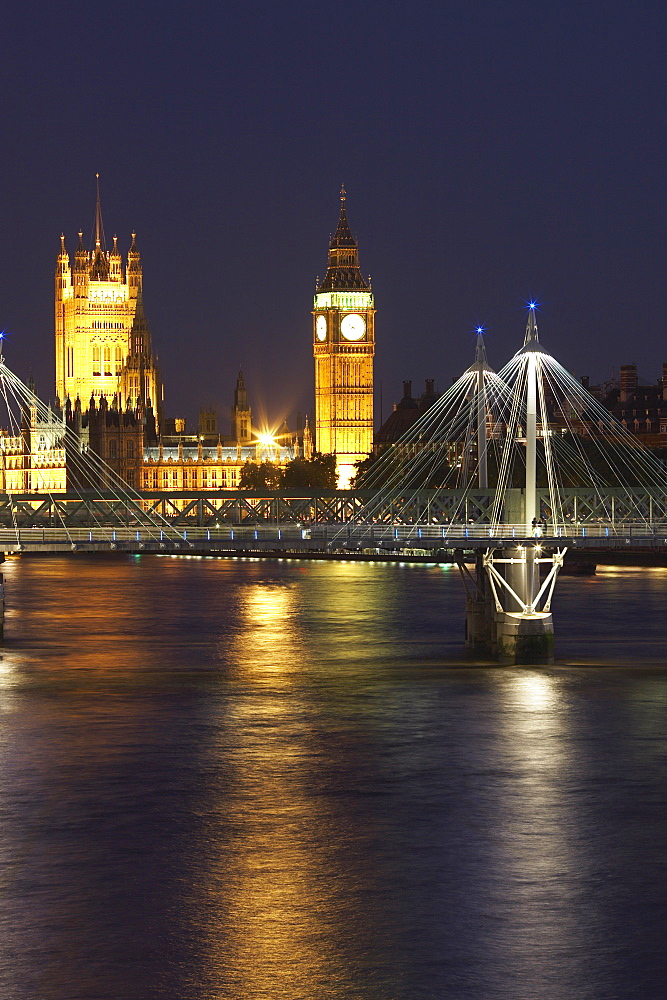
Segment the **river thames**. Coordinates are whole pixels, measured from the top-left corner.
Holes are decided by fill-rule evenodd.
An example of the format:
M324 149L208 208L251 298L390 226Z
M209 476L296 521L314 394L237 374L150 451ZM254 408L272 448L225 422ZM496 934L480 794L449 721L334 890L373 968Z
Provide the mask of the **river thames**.
M501 667L468 655L463 645L464 592L455 568L417 565L81 556L9 559L3 567L8 595L4 643L0 649L0 997L7 1000L497 1000L655 1000L665 995L667 791L667 570L603 568L594 578L561 577L554 604L557 663L552 667Z

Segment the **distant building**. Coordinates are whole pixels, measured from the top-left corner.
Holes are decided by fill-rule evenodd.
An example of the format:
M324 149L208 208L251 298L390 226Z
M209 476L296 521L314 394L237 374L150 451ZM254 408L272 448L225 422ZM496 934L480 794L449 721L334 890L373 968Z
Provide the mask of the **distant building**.
M117 476L134 489L199 491L237 488L243 463L270 461L282 466L292 458L312 456L312 442L308 422L294 434L284 425L276 435L259 434L252 424L252 413L243 372L238 373L231 408L230 434L221 433L216 410L210 406L200 410L197 434L187 435L184 418L163 418L163 392L143 303L141 260L134 233L125 266L115 236L111 252L106 250L98 184L95 217L95 248L85 249L81 231L72 266L63 235L57 259L55 289L56 406L53 412L54 428L47 429L36 410L28 420L22 438L11 438L8 432L0 432L0 448L3 458L0 478L8 490L35 490L102 489L113 486Z
M159 424L162 414L162 390L156 358L153 354L142 301L142 266L134 232L125 267L118 249L118 241L115 235L111 251L106 250L98 186L95 219L95 247L90 250L85 249L81 230L72 266L63 235L55 272L55 323L56 393L63 406L68 398L74 406L77 397L86 408L90 399L117 398L118 409L152 406Z
M221 436L218 432L217 412L212 407L200 411L198 435L188 435L184 433L162 434L159 439L144 446L140 488L144 490L181 491L212 491L238 488L242 469L245 463L270 461L280 466L301 454L303 446L285 427L276 435L253 435L252 412L249 404L243 371L239 371L235 386L231 411L231 436Z
M50 406L38 409L37 399L34 395L34 384L31 377L29 384L29 401L21 407L21 422L20 433L7 429L0 429L0 493L9 493L64 492L66 488L66 466L65 431L61 413Z
M412 380L403 381L403 396L398 403L394 403L392 412L379 429L375 436L374 447L375 452L379 454L389 445L396 443L425 412L437 401L438 397L435 391L435 383L433 379L426 379L425 384L425 392L415 399L412 395Z
M346 215L345 203L346 195L343 187L338 225L329 247L327 271L323 280L317 283L313 311L313 348L315 367L315 448L322 453L336 453L338 488L345 488L355 473L355 463L368 457L373 448L373 372L375 307L369 279L363 277L360 270L357 243L351 232Z
M613 378L602 385L591 386L587 377L581 379L582 385L621 423L643 444L652 448L667 448L667 362L663 363L662 377L652 384L640 384L636 364L621 365L619 380Z

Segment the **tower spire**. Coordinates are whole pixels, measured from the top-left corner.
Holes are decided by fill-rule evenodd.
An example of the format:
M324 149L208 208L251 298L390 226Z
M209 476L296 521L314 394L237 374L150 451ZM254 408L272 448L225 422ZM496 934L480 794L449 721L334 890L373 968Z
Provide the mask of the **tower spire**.
M317 287L317 292L348 290L370 291L370 283L361 275L358 254L358 247L349 225L346 213L346 190L343 184L340 191L340 211L337 229L330 241L329 248L327 271L323 280Z
M99 173L96 173L96 202L95 225L95 245L90 276L92 280L105 281L109 279L109 262L104 243L104 232L102 223L99 178Z
M476 346L475 359L475 363L479 371L483 371L488 369L488 364L482 328L478 326L477 331Z
M532 301L528 303L528 310L529 308L524 345L525 346L532 341L539 341L538 331L535 313L537 306L536 302Z
M103 231L101 209L100 187L99 180L100 175L96 172L96 207L95 230L95 239L96 249L100 249L102 244L103 236Z

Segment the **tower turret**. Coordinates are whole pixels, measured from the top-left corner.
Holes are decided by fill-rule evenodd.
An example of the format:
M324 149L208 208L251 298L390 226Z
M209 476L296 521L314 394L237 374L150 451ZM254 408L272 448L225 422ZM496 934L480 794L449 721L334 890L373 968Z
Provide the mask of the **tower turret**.
M56 284L56 297L65 288L71 286L72 278L69 255L66 250L65 243L65 237L62 233L60 238L61 244L60 251L57 257L55 274Z
M113 247L109 257L109 277L111 281L122 282L122 260L121 255L118 249L118 237L114 234L113 241Z
M238 376L234 392L234 401L231 410L231 435L237 445L249 443L252 436L252 416L248 401L246 386L242 370L240 370Z
M75 294L76 298L87 297L87 288L89 276L89 255L85 249L83 242L83 233L81 229L78 232L78 241L75 253L73 275Z
M136 232L132 232L131 237L132 242L128 253L127 274L127 281L131 298L136 298L139 290L142 286L142 270L140 254L136 244Z

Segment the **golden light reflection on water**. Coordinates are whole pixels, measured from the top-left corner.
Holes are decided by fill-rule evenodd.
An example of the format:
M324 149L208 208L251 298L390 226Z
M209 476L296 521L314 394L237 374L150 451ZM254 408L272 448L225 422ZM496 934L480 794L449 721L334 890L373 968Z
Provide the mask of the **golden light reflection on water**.
M234 648L234 652L246 669L280 671L282 666L293 665L298 645L294 631L294 589L288 586L256 584L242 593L241 615L243 620L243 632Z
M224 754L230 783L212 799L206 882L194 888L191 903L208 962L201 978L210 983L210 997L276 998L315 997L336 979L338 964L337 949L342 872L338 872L335 892L330 889L337 866L325 833L331 821L322 797L314 793L317 783L317 753L311 723L292 694L295 672L304 667L308 652L295 625L297 589L286 585L258 583L242 592L239 606L240 626L237 637L227 651L236 662L236 681L244 690L227 707L228 727L224 743L209 747L213 767ZM221 843L226 844L222 854L217 854Z
M502 716L506 721L503 745L497 748L501 756L511 762L512 779L502 796L504 812L500 826L502 850L502 882L506 896L502 905L513 929L505 940L518 966L522 964L533 982L539 982L543 972L544 955L566 955L570 970L574 965L581 965L581 975L585 974L586 954L582 944L586 939L587 928L582 923L580 878L585 876L585 861L579 849L578 817L571 807L567 789L577 766L567 704L559 674L527 669L511 671L501 686Z

